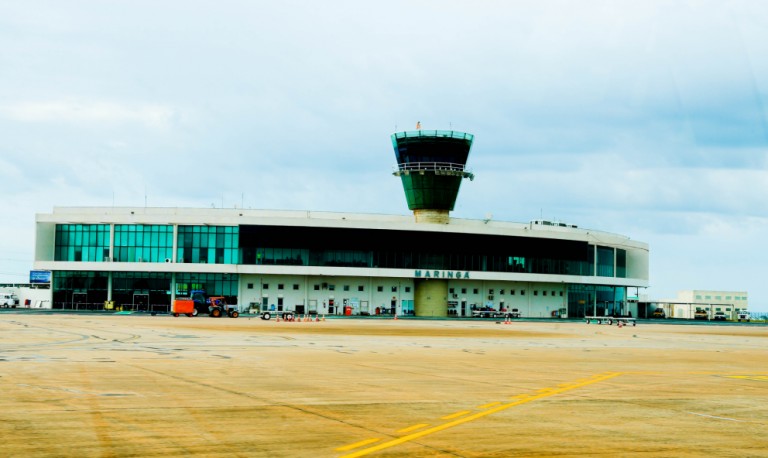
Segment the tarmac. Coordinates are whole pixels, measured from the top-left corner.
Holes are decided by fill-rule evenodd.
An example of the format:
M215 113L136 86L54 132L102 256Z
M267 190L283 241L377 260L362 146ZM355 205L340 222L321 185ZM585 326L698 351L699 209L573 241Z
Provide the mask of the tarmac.
M637 327L588 324L580 321L330 319L308 322L263 321L255 317L226 318L99 314L29 313L0 313L0 456L150 457L154 456L377 457L641 456L645 457L768 456L768 326L749 324L726 326L674 324L639 320Z

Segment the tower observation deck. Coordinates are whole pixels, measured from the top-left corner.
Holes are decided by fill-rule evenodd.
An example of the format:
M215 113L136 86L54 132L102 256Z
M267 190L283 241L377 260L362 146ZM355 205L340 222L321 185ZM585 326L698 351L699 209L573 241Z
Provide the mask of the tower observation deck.
M417 222L449 223L449 213L454 207L462 179L466 178L473 179L474 175L465 167L474 138L472 134L450 130L416 130L393 133L391 138L398 165L397 169L392 175L400 176L409 209L413 211Z

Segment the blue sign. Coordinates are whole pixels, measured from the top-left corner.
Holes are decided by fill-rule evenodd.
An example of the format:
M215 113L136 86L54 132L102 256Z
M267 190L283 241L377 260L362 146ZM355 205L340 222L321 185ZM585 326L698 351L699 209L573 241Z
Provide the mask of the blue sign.
M30 283L35 284L47 284L51 283L51 271L33 270L30 273Z

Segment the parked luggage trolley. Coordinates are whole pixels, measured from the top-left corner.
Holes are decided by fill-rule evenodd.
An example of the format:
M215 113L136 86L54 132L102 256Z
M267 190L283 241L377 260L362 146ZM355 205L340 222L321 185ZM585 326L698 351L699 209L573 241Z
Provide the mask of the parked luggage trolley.
M589 323L596 322L597 324L601 324L604 322L610 325L616 323L619 327L631 325L636 327L636 322L635 318L627 317L608 317L590 316L586 316L585 319L586 324L591 324Z

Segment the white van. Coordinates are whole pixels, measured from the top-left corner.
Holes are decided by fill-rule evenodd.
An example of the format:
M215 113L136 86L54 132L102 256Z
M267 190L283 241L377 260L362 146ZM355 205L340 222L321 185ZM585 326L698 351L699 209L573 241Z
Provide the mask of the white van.
M0 306L5 307L14 307L16 304L16 299L15 295L8 293L0 293Z

